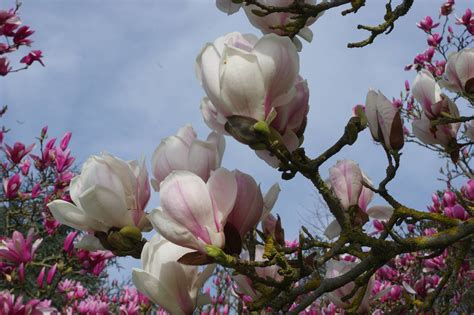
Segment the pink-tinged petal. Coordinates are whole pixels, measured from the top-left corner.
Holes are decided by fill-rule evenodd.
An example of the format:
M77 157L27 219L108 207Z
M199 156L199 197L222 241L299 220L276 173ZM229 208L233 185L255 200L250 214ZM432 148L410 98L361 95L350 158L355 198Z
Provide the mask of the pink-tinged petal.
M194 235L187 227L180 223L175 221L167 212L160 208L158 208L151 211L151 213L147 216L149 220L153 226L155 230L165 238L170 241L181 246L198 250L205 252L204 247L207 244L203 241L198 239L198 237L204 237L201 235ZM207 240L211 237L207 236Z
M107 227L97 221L87 217L83 210L65 201L61 200L56 200L48 204L48 207L56 220L63 224L79 230L88 231L107 231Z
M364 186L363 186L358 202L359 208L364 211L366 211L368 205L372 200L374 196L374 192L370 189ZM372 181L362 172L363 181L371 186L373 185Z
M242 5L243 4L237 3L235 3L231 0L216 0L216 7L221 11L228 14L229 15L233 14L239 11Z
M464 91L467 88L466 84L469 80L474 78L474 48L465 48L457 53L459 58L456 58L455 62L456 76L460 79L461 83L461 87ZM465 91L469 93L474 92L474 91Z
M300 140L295 133L291 130L287 130L283 136L282 138L285 145L290 152L292 152L297 149L300 145ZM273 154L266 150L256 150L255 152L258 157L263 160L269 165L274 168L278 168L280 164L280 162L278 158L273 155Z
M123 227L129 225L133 225L133 222L131 218L131 213L128 212L127 206L124 202L123 198L108 188L100 186L93 186L84 192L79 198L85 214L89 217L100 222L105 226L114 227Z
M220 167L225 149L226 145L225 138L223 135L216 132L212 132L208 135L207 140L207 142L214 144L216 146L219 159L218 166L217 164L216 168Z
M220 168L213 172L207 183L208 190L211 197L214 211L214 221L218 232L222 232L228 216L235 204L238 192L238 187L235 175L231 172L224 168Z
M330 168L330 181L332 190L340 201L343 208L347 210L351 206L357 204L362 188L362 174L358 165L354 161L346 160L338 161L336 165Z
M224 48L224 43L221 43L225 38L220 38L219 43L212 44L210 43L206 44L199 55L196 60L196 74L198 79L201 83L207 95L214 106L220 106L221 101L220 94L220 89L219 68L222 52ZM223 47L216 47L220 42Z
M210 98L216 108L226 116L235 115L240 115L253 118L259 120L265 119L264 104L264 99L267 91L264 83L264 79L258 63L258 59L255 55L230 46L227 46L224 50L220 63L220 81L222 105L216 103Z
M369 128L372 135L375 141L380 141L383 135L379 135L378 120L377 110L377 106L379 99L379 94L377 91L370 89L366 97L365 108L365 112L367 119Z
M392 215L394 210L393 207L389 206L384 206L378 205L372 207L367 210L367 215L372 218L374 219L381 220L388 220L390 219Z
M407 292L411 294L416 295L416 291L407 283L404 281L402 282L403 286Z
M276 97L283 94L292 89L299 73L299 57L296 48L292 42L288 37L283 37L273 34L268 34L261 38L254 47L253 52L257 57L259 66L262 72L262 77L265 83L266 94L265 105L265 115L269 113L271 104Z
M269 215L275 204L278 198L279 194L281 190L279 184L275 182L270 188L267 192L264 197L264 206L263 204L264 209L261 219L262 220L268 215Z
M152 158L152 163L153 175L156 179L152 182L155 190L159 191L160 183L174 170L185 170L188 166L189 145L187 145L185 141L180 138L175 136L171 136L163 140L155 151Z
M69 186L70 196L72 200L77 207L80 207L80 204L79 197L82 192L82 188L80 178L80 176L75 176L71 181Z
M185 126L180 128L177 133L176 136L180 138L189 146L191 145L193 141L197 138L197 136L193 128L190 124L185 125Z
M229 135L225 130L225 124L227 120L215 107L207 97L203 97L201 104L201 111L203 118L205 122L208 127L222 135Z
M210 175L210 172L218 167L220 163L220 158L215 144L207 142L196 140L191 145L189 152L188 160L189 170L194 173L200 177L205 181L207 181Z
M341 227L337 221L338 220L333 220L326 228L324 232L324 235L330 240L335 238L339 236L342 230L341 231Z
M288 103L278 107L276 109L277 114L274 120L272 121L271 126L281 132L285 132L287 128L296 132L300 129L305 120L309 110L309 104L308 106L309 96L309 91L306 80L301 79L303 78L298 78L295 84L295 93L292 99Z
M172 314L180 314L185 315L176 302L176 296L171 293L167 286L161 284L158 278L143 270L134 268L132 270L132 279L133 283L141 293L145 294L150 300L159 305L165 309Z
M174 171L162 182L160 191L161 204L164 211L178 223L187 228L196 237L208 244L212 244L206 227L210 227L214 231L219 232L219 228L215 222L215 210L207 187L204 181L196 175L188 171Z
M416 100L421 104L424 111L428 118L434 118L437 116L433 109L434 105L440 101L441 101L441 91L440 87L432 75L429 71L422 69L417 75L412 85L412 92Z
M253 178L249 175L236 170L234 173L237 181L238 191L234 207L228 217L227 222L232 224L239 232L241 237L242 238L259 223L263 210L263 197L259 187Z

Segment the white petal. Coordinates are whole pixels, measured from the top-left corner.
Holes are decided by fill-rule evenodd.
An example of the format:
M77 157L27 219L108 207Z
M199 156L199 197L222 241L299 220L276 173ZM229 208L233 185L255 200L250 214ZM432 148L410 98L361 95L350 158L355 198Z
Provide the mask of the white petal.
M214 208L214 219L216 223L220 224L218 231L222 231L224 225L227 219L227 217L232 210L236 201L238 189L237 182L233 173L224 168L220 168L214 171L209 179L207 184L212 200Z
M131 218L131 214L122 198L113 191L105 187L99 186L93 186L83 193L79 198L84 211L87 216L101 222L106 226L111 227L123 227L129 225L134 226L133 222Z
M324 235L330 240L335 238L339 236L341 232L341 227L337 221L338 220L333 220L327 227L324 232Z
M179 129L176 135L176 136L180 138L189 146L190 146L193 141L197 138L197 136L191 124L187 124Z
M159 232L164 237L168 240L172 242L181 246L198 250L204 251L203 242L200 241L184 226L175 221L168 213L159 208L152 211L147 217L153 226L155 230Z
M179 314L186 315L181 309L176 301L177 297L171 292L167 286L162 284L158 278L149 273L137 268L133 268L132 273L132 281L138 290L147 296L150 300L159 305L165 309L172 314Z
M268 96L272 99L281 94L285 93L292 88L299 72L299 58L296 47L288 37L283 37L273 34L268 34L261 38L256 44L253 51L258 58L258 63L262 72L263 77Z
M264 211L263 211L261 220L267 216L270 213L274 206L278 198L281 189L278 183L274 183L267 192L264 197Z
M186 170L188 167L188 163L189 145L181 138L174 135L163 140L153 154L152 159L152 163L153 175L155 178L154 186L158 186L173 170Z
M222 105L215 103L210 96L212 102L221 113L226 116L233 115L241 115L254 118L261 121L265 118L264 113L264 101L266 90L261 71L259 67L257 58L254 54L243 52L242 50L227 46L224 50L220 65L220 80Z
M240 10L241 4L237 3L233 3L232 0L216 0L216 4L217 8L223 12L228 14L229 15L235 13Z
M208 188L203 180L198 176L188 171L174 171L161 184L160 192L161 205L164 211L178 223L184 226L197 237L201 237L206 242L210 241L204 227L209 227L216 231L216 222L214 216L214 208Z
M367 215L374 219L381 220L388 220L390 219L392 215L394 210L393 207L389 206L382 206L378 205L372 207L367 210Z
M189 151L188 162L188 170L192 172L200 177L205 181L207 181L210 175L211 170L217 169L219 162L219 153L217 152L217 148L214 144L207 142L196 140L192 144Z
M344 160L342 161L338 161L336 165L330 168L330 175L331 187L337 197L340 201L343 208L347 210L351 206L357 204L362 188L362 174L360 168L354 161L348 160Z
M74 247L80 249L84 249L90 251L105 250L105 249L100 242L99 239L94 236L90 234L87 234L82 237L82 239L74 244Z
M107 227L92 219L87 217L83 210L65 201L61 200L56 200L48 204L49 209L56 220L63 224L79 230L88 231L107 231Z

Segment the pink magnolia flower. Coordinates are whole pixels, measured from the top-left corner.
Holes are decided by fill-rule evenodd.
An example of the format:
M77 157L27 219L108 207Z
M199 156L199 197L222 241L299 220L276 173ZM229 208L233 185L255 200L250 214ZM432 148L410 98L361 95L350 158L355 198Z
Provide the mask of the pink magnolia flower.
M449 56L448 61L446 65L446 74L444 80L441 81L441 84L446 88L452 91L457 93L461 93L465 92L470 94L474 93L474 48L465 48L458 52L454 53Z
M16 142L13 146L13 147L8 146L10 145L5 144L5 150L6 156L12 163L16 164L20 164L22 160L26 155L32 151L36 144L32 144L26 148L24 144L20 142Z
M6 199L13 199L17 197L19 193L19 190L21 186L21 178L19 174L18 173L11 176L13 177L7 178L3 178L3 188L5 195Z
M423 19L418 23L417 22L417 27L421 29L426 32L430 32L432 29L437 27L438 25L439 27L439 23L433 23L433 21L431 17L429 16L427 16Z
M179 129L177 135L163 139L159 146L155 151L152 158L152 164L153 174L155 178L151 180L153 187L158 192L160 184L173 170L187 170L192 172L199 176L205 181L207 181L212 171L220 167L225 147L225 140L223 136L214 132L210 133L206 141L198 140L195 132L191 125L187 125Z
M441 6L440 10L440 14L444 16L450 15L453 10L453 7L455 3L455 0L446 0L446 2Z
M198 78L207 94L208 99L204 99L201 105L202 114L208 126L222 133L228 116L237 115L253 118L261 121L265 120L282 135L283 142L291 152L300 146L300 139L304 130L308 108L308 97L309 93L306 82L298 75L299 67L299 59L296 49L289 39L270 34L264 36L259 40L252 35L236 33L231 33L219 38L213 43L208 43L203 49L197 59L196 71ZM265 151L257 151L258 156L274 167L278 167L279 161Z
M458 219L462 220L466 220L470 218L469 214L466 211L460 204L454 204L456 205L445 207L444 210L444 214L449 217Z
M429 35L427 39L427 42L429 46L436 47L440 44L443 38L440 34L436 33L435 34Z
M43 151L41 157L30 153L30 157L33 159L35 167L40 171L44 170L51 165L52 159L54 157L55 153L56 150L55 145L56 138L51 138L46 144L43 149Z
M75 253L80 263L83 270L92 274L98 277L107 266L107 263L110 258L114 257L113 253L109 251L101 250L91 251L80 249Z
M11 265L16 266L22 263L26 264L32 260L38 247L39 247L43 239L39 238L36 238L34 230L31 228L28 232L26 239L19 231L14 231L11 238L7 238L3 240L0 244L0 259Z
M205 245L214 245L222 248L225 243L224 229L227 219L235 204L238 191L237 181L234 174L223 168L220 168L213 172L206 184L199 176L187 171L173 171L161 184L160 191L161 207L153 210L148 217L156 230L167 239L181 246L196 249L206 254Z
M15 33L13 37L13 40L16 45L30 45L32 42L28 37L32 35L35 32L28 26L21 26Z
M335 166L331 167L329 171L329 181L332 191L339 200L343 209L349 209L350 206L357 205L362 191L363 186L362 184L363 176L359 166L354 161L348 160L337 161Z
M393 208L388 206L375 205L368 209L368 205L372 200L374 195L373 191L363 185L362 182L372 186L371 180L362 172L357 163L350 160L343 160L338 162L329 170L330 174L327 183L336 197L340 200L343 209L347 210L352 206L358 206L361 211L371 218L378 220L388 220L391 216L393 212ZM334 220L325 228L324 235L330 239L340 236L341 228L337 220ZM364 223L363 218L362 221L357 223Z
M326 274L326 278L333 278L341 276L349 271L355 267L359 263L356 261L349 261L344 259L338 260L330 259L326 265L327 270ZM327 294L328 299L337 306L342 308L350 304L354 299L354 297L345 302L342 301L342 298L350 293L353 289L355 284L351 282L342 287L331 292ZM358 312L364 313L368 311L371 292L374 284L374 277L371 277L367 285L367 290L360 305Z
M27 302L23 303L23 297L21 296L16 297L7 290L5 290L0 292L0 314L23 315L30 315L48 314L55 315L60 314L55 308L51 307L51 300L44 300L32 299Z
M254 35L235 33L231 33L217 39L214 43L208 43L202 50L196 61L196 68L197 76L210 100L219 113L226 117L233 115L240 115L250 117L259 120L264 120L269 117L276 107L282 106L290 100L295 93L295 82L298 78L299 64L299 59L296 49L290 39L272 34L266 35L259 40Z
M75 160L75 158L71 156L71 152L69 148L64 150L60 148L62 147L57 147L54 151L50 151L50 152L53 156L52 157L55 163L56 169L57 171L61 173L68 169L70 167L71 167Z
M236 170L234 173L238 189L235 204L227 219L227 224L232 224L238 231L242 240L245 235L257 225L262 216L264 205L263 197L259 187L253 178L249 175Z
M159 305L171 314L192 314L196 307L201 306L210 302L209 296L199 293L202 287L214 270L214 265L209 265L200 273L198 273L198 267L180 264L177 260L185 254L192 251L174 244L166 240L160 240L157 234L150 241L146 243L143 249L141 257L142 269L134 268L132 272L132 280L137 289L147 296L150 300Z
M431 122L423 113L421 119L413 120L412 125L412 130L414 135L425 144L430 144L432 145L439 144L445 147L449 147L453 143L455 143L457 133L460 127L460 123L454 123L436 126L434 130L431 125ZM459 112L452 116L455 117L459 117Z
M391 102L379 91L369 90L366 99L365 110L369 128L372 135L375 141L380 142L389 150L399 150L404 146L403 129L403 123L400 116L399 109Z
M108 154L104 154L100 156L91 156L84 164L80 174L72 179L70 186L70 195L74 204L61 200L55 200L49 203L48 206L55 219L61 223L80 230L89 231L101 231L106 232L112 227L136 226L141 229L149 229L149 224L144 210L150 197L150 190L147 172L143 161L141 165L136 161L127 162Z
M21 23L20 18L15 14L13 10L0 10L0 36L4 35L7 36L11 36L14 34L12 33Z
M463 195L471 201L474 200L474 180L470 179L469 179L467 183L461 188Z
M30 159L27 159L21 163L20 169L23 176L27 176L29 172L31 164Z
M20 61L20 63L23 63L29 66L34 62L36 61L38 62L44 67L45 65L41 59L42 57L43 59L42 51L40 50L33 50L27 55L23 57Z
M469 28L474 22L474 17L470 8L467 8L462 17L456 19L456 24L459 25L463 25Z

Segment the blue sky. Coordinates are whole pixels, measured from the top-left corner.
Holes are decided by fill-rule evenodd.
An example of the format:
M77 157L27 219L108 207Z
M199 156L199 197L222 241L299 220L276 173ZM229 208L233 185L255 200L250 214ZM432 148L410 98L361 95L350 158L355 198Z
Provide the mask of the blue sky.
M20 12L24 23L35 28L34 48L43 50L46 68L36 65L27 71L12 74L0 79L0 101L10 106L4 124L14 130L5 140L31 141L45 124L49 125L50 134L60 136L69 130L73 133L71 147L80 164L90 155L106 151L125 159L147 158L149 167L152 153L162 138L173 134L186 123L191 123L202 139L210 132L201 119L199 107L203 92L194 75L195 58L205 43L231 31L260 34L258 30L253 29L242 12L228 17L216 9L212 0L67 0L25 0ZM310 110L304 145L310 157L317 155L339 138L355 104L364 102L368 88L378 88L389 98L399 95L405 79L413 81L414 73L403 71L404 65L410 63L415 55L426 47L424 34L414 25L427 14L437 17L440 0L416 0L408 16L402 18L390 36L380 36L373 45L362 49L347 49L346 42L364 39L368 34L355 28L357 24L379 24L383 15L383 1L372 1L356 15L341 17L336 9L327 13L312 26L314 37L312 44L305 44L301 56L301 75L308 80L310 91ZM312 221L311 210L319 206L314 189L304 178L298 177L288 182L280 180L279 174L256 157L253 152L229 138L223 166L252 174L266 191L275 181L280 183L282 191L274 212L281 215L288 234L294 238L302 221ZM436 179L440 163L435 154L408 144L404 148L400 173L389 188L403 203L422 209L429 203L432 190L443 187ZM386 164L383 150L372 141L366 130L354 146L344 150L322 170L323 175L339 159L355 159L374 182L383 178ZM456 0L456 12L461 15L470 0ZM148 209L158 206L160 200L154 195ZM138 265L138 261L124 260L124 266ZM129 273L125 270L118 276L114 270L113 276L128 277Z

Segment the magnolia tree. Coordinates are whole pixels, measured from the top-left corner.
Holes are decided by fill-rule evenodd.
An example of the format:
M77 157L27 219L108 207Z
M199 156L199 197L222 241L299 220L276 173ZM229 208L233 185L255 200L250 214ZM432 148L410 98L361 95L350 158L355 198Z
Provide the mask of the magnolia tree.
M299 52L304 48L300 38L310 42L312 37L310 27L327 10L340 9L343 15L355 14L366 5L364 0L334 0L321 2L296 0L216 0L216 7L230 15L243 9L252 25L261 30L263 36L230 32L203 46L196 60L196 74L206 96L200 101L203 120L212 130L205 140L199 139L192 126L186 125L160 143L152 157L150 179L144 161L126 161L106 153L90 157L54 198L48 198L45 212L54 222L81 231L81 241L73 243L74 236L69 238L68 246L118 256L130 256L141 260L142 268L131 270L133 283L154 305L154 310L173 314L250 312L305 314L388 314L474 312L472 303L474 212L474 184L471 160L474 141L474 117L470 112L474 103L474 20L469 9L454 16L455 0L442 2L438 17L427 16L416 25L426 34L428 47L405 70L413 70L413 83L406 82L400 96L389 100L380 90L368 90L365 104L355 106L339 140L315 157L306 156L303 143L309 105L309 86L299 72ZM292 180L298 172L317 190L334 219L320 233L301 226L298 241L285 241L284 222L272 212L281 190L276 183L264 194L252 175L221 167L226 138L238 141L281 174L283 180ZM407 142L432 151L447 165L440 170L445 186L434 192L428 209L416 209L399 201L390 191L403 160L402 151ZM355 161L340 159L325 175L319 169L347 146L356 145L358 137L372 137L379 147L381 159L387 159L382 182L374 183ZM17 149L5 145L8 162L4 167L4 199L25 198L19 191L23 159L32 148L18 145ZM358 25L369 34L364 41L347 44L351 47L367 47L381 34L390 32L401 17L408 13L414 0L402 0L395 7L389 0L382 22L377 26ZM57 148L53 143L38 161L52 157L54 174L59 177L72 163L67 152L68 135ZM28 247L28 257L32 257L40 244L34 235L43 227L33 227L26 237L17 232L3 241L10 252ZM121 312L149 311L148 299L134 291L136 309L120 307ZM19 279L30 259L15 261L9 279ZM145 210L152 193L159 193L160 205L147 214ZM10 10L2 25L17 23ZM86 305L100 302L77 297L77 302ZM154 230L156 234L147 240L141 233ZM11 260L3 249L0 261ZM370 204L376 195L384 204ZM12 293L16 288L13 283L6 286ZM37 275L43 281L45 270ZM32 186L30 195L39 189ZM104 311L95 308L91 313Z

